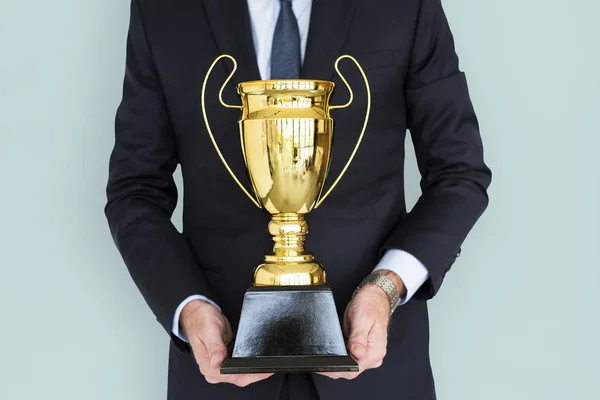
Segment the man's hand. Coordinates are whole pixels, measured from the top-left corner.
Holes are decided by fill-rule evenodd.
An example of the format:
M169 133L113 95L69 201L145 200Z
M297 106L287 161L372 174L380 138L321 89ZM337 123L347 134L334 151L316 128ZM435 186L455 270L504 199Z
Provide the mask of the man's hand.
M360 289L346 308L343 324L343 329L347 339L347 346L351 354L359 364L359 372L351 373L321 373L333 379L354 379L364 371L368 369L377 368L382 365L387 349L387 333L390 317L390 303L387 294L380 288L373 284L367 284ZM394 281L401 295L404 296L405 290L403 282L395 273L385 270L379 271Z
M227 347L233 338L231 326L226 317L216 308L210 304L201 300L195 300L185 306L181 314L181 325L190 343L194 356L202 374L208 383L214 384L219 383L230 383L242 387L269 377L273 374L244 374L224 375L220 374L220 367L228 354Z

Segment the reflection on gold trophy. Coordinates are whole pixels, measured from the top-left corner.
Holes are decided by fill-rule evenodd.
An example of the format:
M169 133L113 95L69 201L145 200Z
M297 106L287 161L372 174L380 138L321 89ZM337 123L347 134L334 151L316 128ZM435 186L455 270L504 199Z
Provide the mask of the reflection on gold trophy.
M255 270L253 284L246 295L232 357L222 367L222 373L317 371L344 371L357 370L357 365L347 354L330 289L326 287L325 268L303 247L308 226L304 216L322 203L335 187L350 165L363 138L369 116L371 100L368 82L363 70L354 58L347 55L338 57L334 67L350 93L350 99L346 104L338 106L328 104L334 88L334 82L317 80L266 80L239 83L237 89L242 101L242 106L224 104L221 94L238 67L235 59L228 55L222 55L215 60L208 70L202 89L202 110L208 133L219 157L234 180L251 201L271 215L268 231L273 237L274 249ZM239 123L242 153L252 186L253 196L244 187L231 170L219 149L208 123L205 104L205 93L208 79L215 65L223 58L229 58L235 66L219 92L219 100L224 107L240 109L242 113ZM364 79L367 91L367 104L366 117L356 145L344 168L326 193L322 193L329 168L333 141L333 121L330 114L332 110L348 107L353 102L353 92L338 68L339 61L347 58L355 63ZM281 305L280 309L273 309L273 303ZM307 317L301 322L299 315ZM299 329L305 333L292 332Z

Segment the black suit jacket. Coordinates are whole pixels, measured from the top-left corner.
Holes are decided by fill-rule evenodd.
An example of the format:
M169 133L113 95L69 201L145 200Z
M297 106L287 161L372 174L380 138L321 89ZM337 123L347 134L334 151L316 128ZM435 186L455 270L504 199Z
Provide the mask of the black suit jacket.
M316 383L322 398L364 399L373 389L395 391L408 399L433 399L435 395L429 362L426 300L434 296L459 252L461 244L488 204L486 192L492 175L484 163L478 124L469 96L464 74L459 71L453 38L439 0L314 0L302 77L336 81L332 104L345 103L348 94L332 70L335 57L351 53L362 64L370 82L373 98L371 119L363 143L346 175L321 207L308 215L310 230L306 245L326 267L340 315L359 281L372 270L385 249L403 249L421 260L431 275L412 301L396 310L391 325L387 356L381 369L369 371L353 382L340 382L317 376ZM114 240L137 286L164 329L170 333L176 307L188 296L201 293L218 302L234 327L238 322L243 296L252 278L252 271L273 247L266 229L270 217L253 205L237 187L220 162L206 132L200 109L200 89L209 64L221 53L232 54L240 64L235 82L260 79L253 45L246 0L132 0L123 100L117 112L115 146L111 157L106 213ZM204 381L185 345L173 337L170 356L169 399L230 398L271 398L282 378L277 376L244 389L223 385L211 386ZM220 107L216 93L232 67L225 61L215 69L208 85L207 111L218 143L236 175L246 177L238 136L239 111ZM335 139L329 182L339 173L355 145L364 116L366 93L360 75L350 62L342 62L341 69L355 91L355 103L348 109L335 112ZM422 178L422 195L414 208L407 214L404 195L404 145L407 128L411 133ZM179 163L184 178L182 234L170 222L178 197L172 174ZM232 84L224 93L226 103L240 104Z

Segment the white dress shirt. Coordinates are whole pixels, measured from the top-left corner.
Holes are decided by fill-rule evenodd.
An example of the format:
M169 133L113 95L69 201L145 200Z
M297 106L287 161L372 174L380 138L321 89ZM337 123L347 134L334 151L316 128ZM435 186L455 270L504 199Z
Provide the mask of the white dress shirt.
M262 79L266 80L270 78L270 62L273 36L280 9L280 0L247 0L250 14L252 34L260 74ZM409 253L398 249L394 249L386 252L374 270L386 269L395 272L402 280L406 288L406 295L401 300L401 305L406 303L429 277L428 271L422 263ZM292 7L298 23L301 46L301 60L304 61L312 4L312 0L292 0ZM175 311L173 323L173 333L182 340L186 340L179 323L181 311L190 302L197 299L206 301L221 310L217 303L201 295L193 295L184 300Z

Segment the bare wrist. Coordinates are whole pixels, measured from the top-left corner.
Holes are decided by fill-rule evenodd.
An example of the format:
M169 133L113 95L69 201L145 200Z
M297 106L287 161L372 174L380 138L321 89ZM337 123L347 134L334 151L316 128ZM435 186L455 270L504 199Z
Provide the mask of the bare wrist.
M367 283L358 291L357 295L361 294L366 295L370 297L374 297L379 299L382 303L389 304L389 299L386 293L378 286L372 283Z
M198 300L193 300L187 304L185 306L182 310L180 316L180 324L186 334L187 328L194 319L194 316L208 312L218 311L218 309L209 303L203 300L197 299Z

